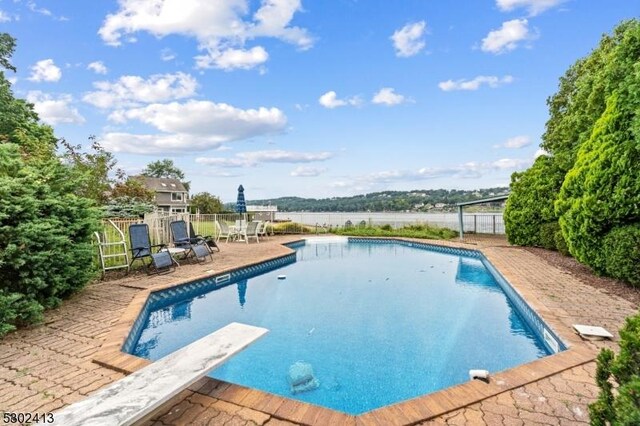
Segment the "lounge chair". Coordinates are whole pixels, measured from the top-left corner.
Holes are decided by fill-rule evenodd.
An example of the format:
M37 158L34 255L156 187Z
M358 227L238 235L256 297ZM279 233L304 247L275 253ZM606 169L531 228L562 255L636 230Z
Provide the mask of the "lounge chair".
M177 248L182 248L186 250L184 257L187 258L191 255L198 261L203 260L203 262L208 255L212 261L213 259L211 253L207 245L203 243L193 242L187 231L187 223L183 220L179 220L170 222L170 227L174 246Z
M259 221L250 221L247 225L239 234L240 240L244 241L248 244L250 238L255 238L259 244L258 229L261 222Z
M213 237L209 235L207 236L200 235L195 232L192 222L189 222L189 231L190 239L191 243L206 244L210 252L212 252L214 247L219 253L220 249Z
M232 232L228 224L224 221L216 221L216 226L218 231L216 241L218 241L222 238L226 238L226 242L228 243L229 239L234 239L236 235L236 233Z
M129 236L132 255L132 259L129 268L137 260L141 260L147 269L147 273L150 274L152 266L156 273L164 272L168 272L175 269L174 263L177 264L167 249L165 244L152 245L150 240L148 224L133 224L129 226ZM151 261L147 264L147 260Z

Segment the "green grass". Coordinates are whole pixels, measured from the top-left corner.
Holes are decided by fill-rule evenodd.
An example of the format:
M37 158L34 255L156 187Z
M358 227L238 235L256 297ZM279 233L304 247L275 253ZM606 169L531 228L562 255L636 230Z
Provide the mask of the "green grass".
M458 232L447 228L440 228L427 225L409 225L402 228L394 229L389 225L381 226L369 226L363 227L357 226L346 228L332 229L331 232L338 235L373 237L404 237L430 239L451 239L458 236Z
M302 234L315 233L316 229L314 226L309 226L294 222L282 222L278 223L272 223L269 228L270 230L273 229L274 234Z

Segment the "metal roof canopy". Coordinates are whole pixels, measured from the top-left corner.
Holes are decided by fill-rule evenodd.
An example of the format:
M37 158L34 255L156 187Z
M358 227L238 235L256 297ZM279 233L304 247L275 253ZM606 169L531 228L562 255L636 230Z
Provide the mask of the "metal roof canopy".
M463 207L466 206L486 203L506 200L510 194L505 194L507 195L502 195L493 197L476 200L465 202L457 203L458 211L459 233L459 238L462 242L464 233L463 216Z

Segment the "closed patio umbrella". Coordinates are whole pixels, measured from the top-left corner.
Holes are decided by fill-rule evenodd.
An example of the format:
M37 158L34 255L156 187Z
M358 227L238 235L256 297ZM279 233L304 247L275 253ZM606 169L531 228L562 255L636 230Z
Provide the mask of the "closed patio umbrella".
M238 193L236 207L236 212L239 213L246 213L246 204L244 194L244 189L242 185L240 185L238 189Z

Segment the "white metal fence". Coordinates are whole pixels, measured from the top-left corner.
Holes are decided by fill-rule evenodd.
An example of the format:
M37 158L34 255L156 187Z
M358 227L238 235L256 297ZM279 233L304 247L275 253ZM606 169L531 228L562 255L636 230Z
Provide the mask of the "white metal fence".
M219 232L216 222L226 222L233 226L237 221L268 220L274 222L270 229L271 234L316 234L329 232L333 229L349 226L379 226L388 225L394 228L399 228L410 225L426 224L458 230L458 218L456 213L368 213L364 212L326 213L294 212L275 212L239 214L195 214L181 213L168 215L155 213L145 215L144 219L131 219L115 218L103 221L103 230L96 232L97 254L97 261L104 270L127 263L129 259L125 254L130 248L128 229L132 223L145 223L149 225L150 236L152 244L167 244L171 243L170 223L175 220L184 220L192 225L196 234L216 238ZM505 234L502 213L470 213L463 214L465 233L490 234Z
M459 230L457 213L419 213L353 212L327 213L305 212L277 212L274 216L275 221L288 221L316 229L340 228L346 226L355 226L359 225L374 226L389 225L395 229L410 225L427 224L432 226L443 227L455 230ZM465 233L492 234L505 234L502 211L497 213L471 213L463 214L464 227Z

